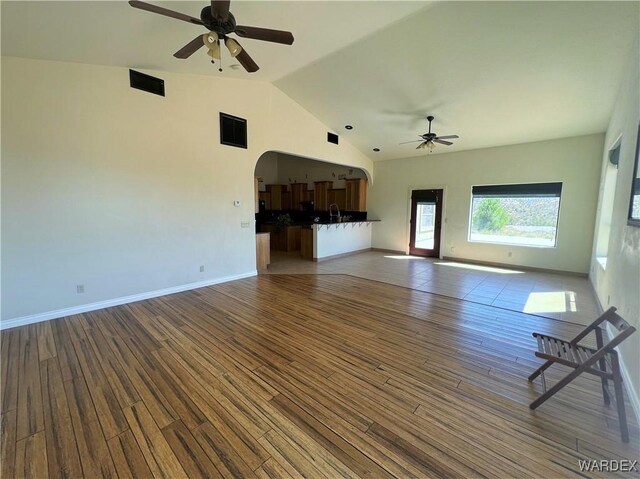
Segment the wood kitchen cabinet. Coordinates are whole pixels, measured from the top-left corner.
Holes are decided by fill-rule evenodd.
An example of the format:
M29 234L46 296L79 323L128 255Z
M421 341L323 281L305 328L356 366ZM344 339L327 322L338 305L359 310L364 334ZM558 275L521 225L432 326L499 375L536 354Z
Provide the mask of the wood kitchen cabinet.
M346 180L346 202L345 211L352 211L365 212L367 209L367 180L363 178L359 178L357 179L350 179Z
M283 210L282 201L283 192L286 193L287 191L287 185L282 185L271 184L266 186L266 190L270 197L270 208L266 209L275 210Z
M281 209L284 210L288 210L292 209L291 194L291 192L287 191L283 191L281 195Z
M305 194L305 197L304 201L307 202L313 202L314 200L314 190L307 190Z
M289 251L299 251L301 246L301 226L297 225L293 225L282 228L278 228L273 224L264 224L261 231L270 233L270 246L271 250L291 252Z
M347 210L346 205L346 189L328 189L328 201L329 205L333 204L337 205L340 211L344 211Z
M333 181L320 181L318 182L314 182L314 210L319 211L328 211L329 207L328 194L333 185Z
M263 233L256 233L256 250L257 270L262 271L266 269L270 263L270 233L265 232Z
M255 213L259 213L259 181L258 177L254 177L254 193L255 209Z
M302 210L302 203L307 201L307 183L290 183L291 201L291 209L296 210Z
M257 194L259 195L259 200L265 202L265 210L271 210L271 197L269 192L265 191L261 191Z
M314 233L312 228L310 226L301 228L301 255L303 259L309 260L313 260L313 237Z

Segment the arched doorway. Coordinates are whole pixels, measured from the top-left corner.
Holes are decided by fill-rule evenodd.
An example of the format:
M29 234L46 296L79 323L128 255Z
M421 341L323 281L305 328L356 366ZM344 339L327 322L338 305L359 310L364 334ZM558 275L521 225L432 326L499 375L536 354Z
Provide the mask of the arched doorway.
M362 169L302 157L290 154L270 151L261 155L255 167L254 180L256 216L256 232L258 236L258 269L264 269L266 262L259 256L266 254L265 242L269 243L270 262L286 261L292 259L319 260L316 238L318 225L353 222L361 223L367 220L367 202L368 174Z

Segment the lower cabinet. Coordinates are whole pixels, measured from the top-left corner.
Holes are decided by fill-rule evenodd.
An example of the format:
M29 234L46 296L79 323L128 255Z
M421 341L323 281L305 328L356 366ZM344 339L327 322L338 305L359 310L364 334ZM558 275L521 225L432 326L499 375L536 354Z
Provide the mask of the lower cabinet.
M303 227L301 231L301 258L308 260L313 260L313 235L314 233L312 227Z
M263 233L256 233L256 247L257 269L259 271L266 270L270 262L270 233L265 232Z
M264 233L265 232L270 233L270 244L271 250L288 252L293 251L299 251L301 246L301 226L288 226L285 228L278 229L274 226L276 225L266 224L261 226Z

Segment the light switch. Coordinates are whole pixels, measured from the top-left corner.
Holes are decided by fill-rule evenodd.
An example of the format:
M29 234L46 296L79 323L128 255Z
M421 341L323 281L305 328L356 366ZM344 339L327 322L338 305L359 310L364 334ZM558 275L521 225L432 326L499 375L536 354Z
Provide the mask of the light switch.
M240 207L241 205L241 204L240 200L234 200L233 203L234 207Z
M249 228L250 226L250 222L241 222L241 228Z

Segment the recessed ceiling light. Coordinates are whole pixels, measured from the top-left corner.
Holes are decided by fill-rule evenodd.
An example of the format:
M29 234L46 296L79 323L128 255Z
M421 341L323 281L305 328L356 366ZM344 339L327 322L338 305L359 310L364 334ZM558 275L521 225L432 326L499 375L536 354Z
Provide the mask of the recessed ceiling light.
M345 129L350 130L354 129L353 128L353 126L351 125L347 125L346 124Z
M381 150L378 148L373 148L374 153L375 152L379 152Z

